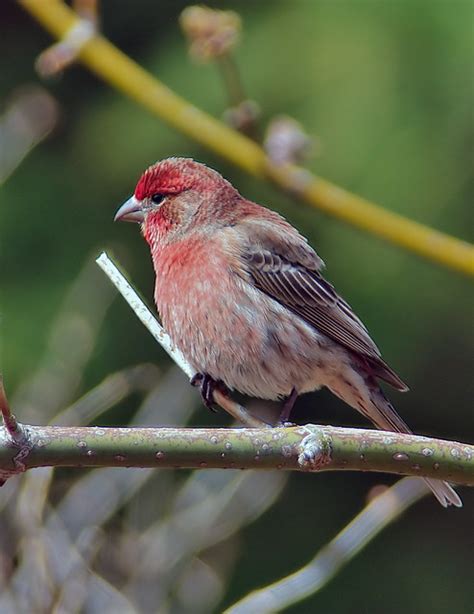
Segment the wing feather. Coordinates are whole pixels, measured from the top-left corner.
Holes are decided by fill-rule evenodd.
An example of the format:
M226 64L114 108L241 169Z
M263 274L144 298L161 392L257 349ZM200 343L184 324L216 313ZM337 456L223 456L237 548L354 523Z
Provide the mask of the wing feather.
M352 352L367 372L386 381L399 390L408 390L407 386L383 360L379 350L364 325L347 302L338 295L333 286L322 277L321 271L325 264L300 233L278 214L249 201L244 201L244 210L248 213L222 232L223 247L228 251L231 261L235 263L235 272L254 284L258 289L291 310L320 332Z
M339 296L331 284L324 279L318 270L308 268L297 262L291 262L272 250L251 246L243 255L245 266L256 287L296 313L319 331L357 355L371 370L374 374L401 390L408 388L382 359L379 349L371 338L365 326L355 314L348 303Z

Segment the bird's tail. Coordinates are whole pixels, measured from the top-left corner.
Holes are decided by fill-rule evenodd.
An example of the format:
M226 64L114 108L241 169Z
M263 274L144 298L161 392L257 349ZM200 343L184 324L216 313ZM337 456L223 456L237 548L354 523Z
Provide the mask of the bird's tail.
M377 428L381 430L391 431L408 434L412 433L409 427L398 414L393 406L387 398L374 378L369 376L364 380L367 386L368 394L360 395L355 393L355 387L349 384L346 390L339 386L337 391L332 389L334 393L347 403L354 407L374 423ZM436 497L443 507L451 505L458 507L462 507L462 502L459 496L453 488L446 482L439 480L428 478L423 478Z

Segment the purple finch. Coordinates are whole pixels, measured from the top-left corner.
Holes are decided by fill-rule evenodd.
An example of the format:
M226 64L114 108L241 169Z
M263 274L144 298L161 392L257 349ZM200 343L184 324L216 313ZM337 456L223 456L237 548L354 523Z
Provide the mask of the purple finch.
M373 422L379 429L404 433L411 433L379 386L378 378L404 392L408 387L385 362L363 323L321 274L323 262L301 234L277 213L243 198L233 186L215 171L190 159L170 158L157 163L143 173L131 198L118 210L115 219L138 222L149 245L156 275L155 300L165 329L194 369L206 404L211 405L213 388L217 385L262 399L286 399L280 419L287 420L297 395L325 387ZM425 479L442 505L461 505L460 498L447 483L431 479Z

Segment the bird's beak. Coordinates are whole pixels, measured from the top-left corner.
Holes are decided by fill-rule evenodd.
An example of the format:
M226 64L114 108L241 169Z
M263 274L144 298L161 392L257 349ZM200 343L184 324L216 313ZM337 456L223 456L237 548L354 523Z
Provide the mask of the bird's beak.
M114 217L114 221L125 221L129 222L144 223L145 215L142 207L142 203L134 196L132 196L119 208Z

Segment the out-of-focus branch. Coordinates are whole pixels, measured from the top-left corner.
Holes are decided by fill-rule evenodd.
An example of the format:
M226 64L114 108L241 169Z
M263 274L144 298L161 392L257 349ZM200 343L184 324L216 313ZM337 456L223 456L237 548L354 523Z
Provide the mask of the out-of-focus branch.
M225 614L252 614L256 612L263 614L279 612L319 591L382 530L390 524L406 510L429 492L426 483L412 478L407 478L400 481L373 500L331 541L306 565L292 574L267 586L252 592L241 600L225 610Z
M186 6L178 19L182 30L189 43L189 54L192 60L199 63L215 62L219 68L229 100L229 105L224 114L224 119L230 126L257 141L257 120L260 114L259 108L256 102L247 98L239 70L233 54L235 48L239 41L242 26L240 16L233 11L212 8L200 5Z
M250 139L230 128L181 98L134 62L103 37L96 33L79 50L79 59L92 71L111 85L124 93L184 133L251 174L263 178L270 178L278 185L299 197L307 203L329 214L438 263L474 276L474 247L470 244L384 209L296 166L290 165L279 165L269 161L263 149ZM56 37L61 38L79 22L78 16L60 0L17 0L25 9Z
M60 40L44 51L39 56L36 61L36 68L39 74L44 77L50 77L64 70L72 64L76 59L82 46L92 37L97 30L98 26L98 13L97 0L74 0L73 7L79 19L70 30L68 30Z
M403 475L436 478L467 485L474 485L474 446L412 435L404 435L372 430L310 425L269 429L203 428L129 428L71 427L21 425L28 441L26 453L22 442L14 442L5 429L0 429L0 472L14 474L39 466L113 466L124 467L280 469L312 472L331 470L355 470L385 472ZM21 465L14 461L22 451Z
M48 136L58 122L60 111L59 106L55 98L49 94L45 88L28 84L14 90L4 112L0 117L0 185L5 182L28 154Z

